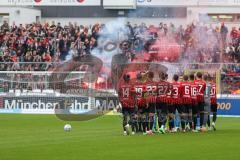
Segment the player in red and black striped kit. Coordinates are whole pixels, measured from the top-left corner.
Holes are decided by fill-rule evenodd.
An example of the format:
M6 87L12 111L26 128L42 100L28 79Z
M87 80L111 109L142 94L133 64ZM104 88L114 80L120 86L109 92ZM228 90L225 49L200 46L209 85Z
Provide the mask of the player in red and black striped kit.
M206 83L203 79L203 77L202 73L198 72L196 75L196 80L193 82L197 85L198 85L197 89L198 93L197 91L197 97L198 107L200 115L200 126L204 125L203 124L204 118L204 105L205 107L204 99L204 95L206 88Z
M157 84L157 104L156 106L158 119L158 123L160 130L161 133L165 133L165 126L167 118L168 108L167 99L167 94L169 91L171 87L170 83L168 82L167 81L168 75L165 73L160 73L159 76L160 80Z
M172 87L173 85L172 92L172 104L173 104L172 106L171 113L175 114L176 109L177 109L180 116L181 121L181 125L182 129L185 129L185 125L184 114L185 110L184 112L184 106L182 104L182 93L183 89L181 83L180 81L179 83L179 76L175 74L173 77Z
M189 80L191 81L189 81L191 88L191 96L192 104L191 102L192 114L193 124L193 128L196 132L197 119L198 113L199 113L198 106L197 97L198 89L197 91L198 85L194 83L195 78L194 74L190 74L189 76Z
M183 104L184 116L183 114L185 121L186 119L186 122L188 129L192 129L192 106L191 89L191 82L187 81L189 80L189 77L186 75L184 75L183 78L183 82L181 82L182 88L183 88L182 93L182 100Z
M136 117L135 104L133 91L133 86L130 82L130 76L128 75L124 75L123 77L123 81L120 81L118 88L118 90L119 100L122 106L123 121L123 125L124 135L127 135L127 126L130 124L132 128L132 134L134 134L136 132L137 126L136 127L137 123Z
M157 83L153 81L154 75L154 73L152 72L148 72L148 80L146 84L146 92L147 90L146 100L148 107L148 113L149 129L149 134L152 134L152 132L154 121L154 117L156 109L156 104L157 88Z
M210 82L211 86L211 90L210 94L211 98L211 111L213 115L212 122L212 126L214 130L216 130L215 123L216 123L217 115L217 102L216 87L216 82L215 84L214 79L215 78L211 77L211 84ZM210 126L210 116L209 119L208 126Z
M143 75L140 73L138 73L137 76L137 80L134 84L135 96L136 105L138 109L138 131L141 132L145 133L147 132L149 128L148 127L148 110L145 96L146 92L146 82L143 81Z
M173 104L173 100L172 96L173 86L171 82L169 82L169 88L166 95L166 98L165 98L168 110L168 119L169 127L169 131L173 131L171 130L174 129L174 121L176 109L174 105ZM165 78L168 79L168 77Z

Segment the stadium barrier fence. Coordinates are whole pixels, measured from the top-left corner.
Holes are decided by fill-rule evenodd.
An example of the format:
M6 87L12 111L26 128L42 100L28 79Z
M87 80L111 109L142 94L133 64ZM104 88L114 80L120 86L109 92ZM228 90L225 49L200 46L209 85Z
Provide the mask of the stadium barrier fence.
M63 104L67 102L70 109L71 113L77 113L86 112L94 108L100 108L103 110L115 110L119 105L116 92L113 88L113 86L109 81L110 77L105 75L98 79L97 80L99 83L96 90L96 85L91 82L92 76L84 76L88 73L83 69L79 69L82 71L73 71L66 74L68 74L64 80L60 79L58 85L52 85L51 78L53 71L0 71L0 113L15 113L38 114L54 114L56 109L65 109ZM239 73L235 73L226 71L226 68L237 66L239 64L189 64L167 63L160 63L167 67L170 72L173 70L179 73L187 73L199 71L208 72L214 76L218 82L218 114L224 116L240 116L240 108L238 104L240 103L240 97L237 91L233 93L227 91L226 88L236 87L234 83L228 87L226 87L225 79L235 80L237 81L239 77ZM22 66L35 65L47 66L50 65L51 67L60 65L57 63L21 63ZM58 72L56 76L67 73ZM81 81L89 82L85 87L83 82ZM9 63L11 65L15 64Z

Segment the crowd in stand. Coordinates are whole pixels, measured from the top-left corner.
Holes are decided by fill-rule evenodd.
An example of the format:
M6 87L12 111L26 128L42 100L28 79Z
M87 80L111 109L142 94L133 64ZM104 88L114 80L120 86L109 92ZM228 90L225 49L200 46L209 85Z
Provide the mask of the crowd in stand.
M222 66L221 81L221 92L227 94L240 94L240 64L225 64Z
M51 24L47 23L42 24L38 23L27 24L18 26L14 24L10 25L6 22L1 26L0 35L0 62L36 62L57 62L65 60L68 55L78 55L91 54L91 51L98 46L98 42L99 34L104 26L104 24L96 24L90 27L70 23L64 26L59 23L55 24L53 21ZM191 60L191 62L202 63L200 62L211 63L215 63L220 62L220 57L221 47L225 46L224 54L227 59L224 59L225 61L238 62L240 58L239 56L240 52L240 31L236 28L232 28L232 31L228 31L228 29L222 22L222 25L215 27L196 24L197 25L192 24L185 27L181 26L176 26L172 23L169 25L161 23L157 26L152 25L148 26L143 23L140 25L132 25L129 23L126 24L127 32L129 42L133 42L130 48L131 52L136 53L139 51L148 51L149 45L154 44L154 41L159 38L169 37L173 37L177 43L182 45L182 59L186 61ZM37 70L44 68L40 66L33 66L25 68L21 68L21 66L15 65L9 69L7 66L1 66L0 70ZM231 37L230 43L226 41L227 37ZM222 45L218 42L223 42ZM147 37L153 37L151 38L145 38Z
M240 61L240 28L238 29L235 27L233 27L230 33L230 38L231 40L227 46L226 45L225 52L225 56L229 59L227 59L228 61L226 62L239 63Z
M18 26L14 24L10 26L6 22L1 26L0 37L0 62L4 62L6 63L0 66L1 70L43 70L49 69L44 66L35 64L43 62L49 63L54 62L56 63L65 60L69 54L74 55L79 55L90 54L91 50L97 45L97 38L100 26L99 24L94 25L91 29L87 28L89 27L79 26L69 23L69 26L62 26L59 22L56 26L54 22L51 24L45 23L43 26L39 23L28 24L24 26L21 24ZM26 63L35 62L30 65L25 65L22 69L22 66L18 64L22 62ZM16 65L7 65L7 63L11 62Z
M224 64L222 67L222 74L240 74L240 64Z
M49 70L54 67L54 64L66 60L68 56L83 56L87 54L91 54L92 50L100 46L98 43L99 38L105 26L104 24L97 24L90 26L77 25L76 23L70 23L64 26L59 23L55 24L55 22L41 24L39 23L25 24L16 25L14 24L10 25L6 22L0 27L0 70L13 71L40 71ZM128 49L132 54L137 54L140 52L148 52L151 45L155 43L156 40L166 38L171 38L181 45L181 56L175 61L178 62L205 63L216 63L221 62L240 63L240 28L233 27L231 30L223 23L219 26L215 27L197 24L192 24L185 26L175 26L173 23L167 24L160 23L157 27L152 25L148 26L143 23L139 25L133 25L128 22L125 27L127 28L127 33Z

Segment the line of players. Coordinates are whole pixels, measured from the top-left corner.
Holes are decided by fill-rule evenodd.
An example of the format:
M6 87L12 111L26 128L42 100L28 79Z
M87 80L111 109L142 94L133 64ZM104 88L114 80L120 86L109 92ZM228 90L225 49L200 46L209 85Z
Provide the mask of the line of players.
M176 132L174 121L177 111L180 116L180 122L181 126L180 128L183 132L188 131L192 131L197 132L197 118L200 118L200 127L205 130L207 125L209 128L216 130L215 125L217 114L217 109L216 86L212 77L207 74L203 76L200 72L195 74L184 75L182 80L180 81L178 75L173 75L172 82L168 82L168 75L165 73L159 73L159 81L154 81L154 72L139 72L137 76L136 80L131 79L130 75L126 74L123 76L123 80L119 84L119 90L118 88L119 99L122 106L124 135L129 134L129 127L131 126L133 135L137 132L141 132L144 134L152 134L155 132L165 133L165 127L168 120L168 132ZM210 112L213 113L212 125L210 127Z

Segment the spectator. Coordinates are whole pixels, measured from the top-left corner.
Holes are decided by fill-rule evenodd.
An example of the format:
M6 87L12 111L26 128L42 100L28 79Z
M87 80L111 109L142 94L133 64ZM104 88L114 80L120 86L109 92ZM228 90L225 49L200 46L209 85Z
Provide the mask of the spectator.
M1 25L1 29L4 33L5 32L9 31L9 26L6 20L4 20L2 27Z
M60 57L61 60L65 60L66 57L70 49L70 42L66 37L62 37L59 42Z
M228 31L228 30L224 23L222 22L220 31L222 40L224 45L224 47L226 42Z

